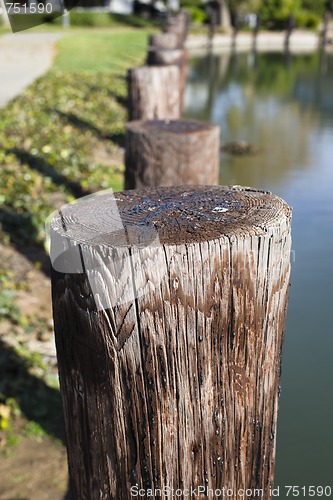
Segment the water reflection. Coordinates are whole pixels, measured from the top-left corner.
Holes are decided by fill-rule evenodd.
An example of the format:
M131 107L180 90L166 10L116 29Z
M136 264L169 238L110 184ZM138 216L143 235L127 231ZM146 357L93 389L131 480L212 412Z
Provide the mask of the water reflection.
M238 183L262 187L271 182L280 184L296 164L305 169L309 168L309 144L313 128L317 128L333 111L332 84L333 66L332 59L328 54L308 54L296 56L279 53L260 54L253 53L231 53L220 56L211 54L206 57L193 57L186 94L186 116L211 121L221 126L221 143L243 140L259 147L259 154L254 156L240 157L222 154L221 159L220 183Z
M282 392L278 430L277 483L281 485L332 485L333 413L333 380L332 289L333 271L332 260L333 238L333 52L296 55L277 53L253 53L211 55L192 58L186 95L186 116L211 121L221 126L221 143L243 140L259 147L259 153L252 156L236 156L221 152L220 184L241 184L271 190L286 199L293 207L293 246L295 261L292 267L292 280L283 363ZM283 489L279 498L287 498Z

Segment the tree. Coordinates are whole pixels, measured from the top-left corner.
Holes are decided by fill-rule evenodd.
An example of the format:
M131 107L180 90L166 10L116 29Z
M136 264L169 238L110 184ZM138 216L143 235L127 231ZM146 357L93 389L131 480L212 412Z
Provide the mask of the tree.
M301 0L265 0L262 4L260 10L260 15L262 20L264 24L270 23L274 24L279 27L279 23L281 23L280 27L284 27L284 24L288 17L296 14L301 7Z
M328 3L327 0L318 0L314 1L312 0L301 0L301 8L305 10L313 13L321 17L324 14L327 3Z
M224 29L229 30L231 29L231 19L229 6L227 0L219 0L220 16L220 24Z

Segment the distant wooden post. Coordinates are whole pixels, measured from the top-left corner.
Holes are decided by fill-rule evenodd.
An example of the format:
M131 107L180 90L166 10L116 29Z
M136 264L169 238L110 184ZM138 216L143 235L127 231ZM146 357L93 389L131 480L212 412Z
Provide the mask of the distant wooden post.
M136 190L108 195L66 206L51 222L51 246L57 249L52 276L53 308L60 381L66 423L69 466L75 500L130 499L142 488L146 493L143 498L170 498L162 492L165 487L186 491L193 486L202 497L217 498L206 490L229 489L228 499L239 500L238 489L264 489L258 498L269 498L269 488L273 483L281 355L289 282L290 230L291 209L278 197L248 188L210 187L206 186ZM72 245L82 263L82 273L61 270L68 258L58 252Z
M129 122L126 127L125 170L125 189L131 189L143 187L174 186L184 184L217 184L220 161L220 130L218 126L204 122L191 120L161 120L145 121Z
M181 112L183 107L184 97L188 71L188 51L184 49L163 49L156 47L149 46L148 49L147 60L147 64L151 66L160 66L177 65L179 69L179 82L180 104Z
M128 108L129 120L148 119L157 119L162 118L177 119L180 115L180 71L177 65L170 65L168 66L146 66L130 69L128 72Z
M153 34L149 36L148 46L153 47L160 49L164 49L171 50L182 48L179 44L179 40L177 35L174 33L156 33L158 34Z
M183 49L172 49L174 50L167 49L163 49L155 47L148 47L147 61L148 65L174 65L172 64L180 65L187 62L188 56L188 51Z
M181 11L176 14L169 14L167 17L163 26L163 33L173 33L177 35L178 39L178 43L180 47L183 47L187 36L189 23L189 17L188 13L184 11Z
M184 99L184 93L186 84L188 69L188 52L184 49L184 45L188 30L189 16L185 11L181 11L176 14L169 14L164 24L164 33L150 36L147 58L147 64L151 66L160 66L177 65L180 71L179 84L180 108L180 114L182 110ZM166 118L161 115L160 118Z

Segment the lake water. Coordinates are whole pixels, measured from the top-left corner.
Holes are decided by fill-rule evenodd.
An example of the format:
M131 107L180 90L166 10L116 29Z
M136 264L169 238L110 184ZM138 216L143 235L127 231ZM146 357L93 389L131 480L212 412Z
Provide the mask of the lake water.
M238 184L267 189L282 197L293 207L293 240L291 288L283 359L282 388L277 439L276 485L280 485L280 498L287 498L285 485L307 486L332 485L333 479L333 213L333 53L319 53L296 55L277 53L242 53L191 57L184 116L210 121L221 126L221 143L243 140L259 147L257 155L240 157L221 153L220 184ZM310 498L309 494L301 492L300 497Z

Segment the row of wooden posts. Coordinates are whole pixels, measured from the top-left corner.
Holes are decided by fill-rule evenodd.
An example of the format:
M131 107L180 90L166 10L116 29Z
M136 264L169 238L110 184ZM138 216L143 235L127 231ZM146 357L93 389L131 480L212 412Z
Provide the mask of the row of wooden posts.
M129 117L126 135L126 186L133 189L113 194L108 191L65 206L51 222L52 300L60 383L65 419L69 467L73 500L131 500L135 498L230 498L234 500L269 499L273 485L281 355L289 282L290 228L291 210L284 201L268 192L249 188L216 186L219 158L219 128L209 123L180 119L187 55L183 48L187 19L182 13L168 20L164 34L151 36L146 66L129 70Z
M150 36L145 66L130 69L128 73L128 110L129 122L126 127L125 180L125 189L133 189L143 187L169 186L186 184L213 185L218 183L220 135L220 130L218 126L201 121L180 119L183 108L185 88L188 71L188 51L184 48L189 20L186 12L182 11L175 16L169 16L166 21L163 33Z

